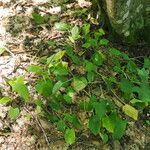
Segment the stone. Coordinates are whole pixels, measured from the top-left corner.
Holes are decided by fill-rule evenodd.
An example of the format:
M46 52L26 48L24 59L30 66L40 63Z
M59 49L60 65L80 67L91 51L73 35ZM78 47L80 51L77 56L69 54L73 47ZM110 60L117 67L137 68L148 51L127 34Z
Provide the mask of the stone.
M150 43L150 1L148 0L99 0L99 4L103 11L107 17L109 22L109 26L114 34L122 38L122 41L129 43L136 43L141 39L149 43Z

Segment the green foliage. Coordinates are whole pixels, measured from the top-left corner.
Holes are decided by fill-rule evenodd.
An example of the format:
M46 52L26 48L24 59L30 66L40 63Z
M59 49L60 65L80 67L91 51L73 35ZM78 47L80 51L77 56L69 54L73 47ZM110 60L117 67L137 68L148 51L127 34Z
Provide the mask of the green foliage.
M30 100L29 99L29 95L30 97L29 92L27 87L24 83L24 79L21 75L20 77L18 77L14 80L9 81L9 83L11 86L13 91L18 93L18 95L24 99L26 101Z
M74 77L72 85L74 90L78 92L82 90L86 87L88 83L85 77Z
M63 22L58 22L56 23L55 24L55 28L59 31L67 31L69 29L69 25L67 23Z
M47 79L48 80L42 80L38 81L36 85L35 86L36 91L40 94L46 97L50 96L52 92L53 85L52 81Z
M66 129L65 134L65 139L66 143L68 143L70 145L74 143L75 141L75 133L74 129Z
M14 120L17 119L20 113L19 108L15 108L11 107L10 108L8 112L8 116L9 118Z
M6 104L11 101L9 97L4 97L0 99L0 104L4 104L2 105Z
M96 115L92 116L89 120L89 128L91 132L95 135L96 135L100 132L100 128L101 124L99 117Z
M104 143L111 139L118 140L124 135L127 124L128 117L136 121L138 120L138 108L141 109L149 105L150 99L149 94L150 96L149 74L150 62L149 58L145 58L143 66L139 65L125 53L115 48L109 46L109 41L102 36L106 34L102 28L95 31L91 31L91 24L86 23L81 27L74 25L71 29L71 26L64 22L56 22L54 26L58 31L65 31L66 38L66 42L62 43L62 49L56 49L45 59L43 64L37 65L32 65L28 67L28 71L39 76L35 83L34 87L37 93L41 96L40 99L35 99L34 103L36 107L47 120L55 124L58 130L64 134L65 141L70 145L76 142L76 133L80 133L83 128L84 123L84 129L89 131L96 136L100 136ZM29 92L22 76L8 82L14 91L27 102L29 99ZM19 115L19 109L11 107L8 113L9 118L16 119ZM32 14L33 18L38 25L44 23L43 17L38 14ZM8 97L4 97L0 100L0 104L8 104L12 102ZM55 41L51 40L47 42L49 48L53 48L57 45ZM78 113L85 113L86 121L81 121ZM127 120L123 119L122 114L127 115ZM120 106L120 100L124 105Z
M33 14L32 12L32 16L36 24L43 24L44 22L44 17L39 14L34 12Z
M76 39L77 41L80 37L80 31L78 26L74 26L71 30L70 33L71 31L71 36L70 34L69 39L72 40L70 41L74 43Z

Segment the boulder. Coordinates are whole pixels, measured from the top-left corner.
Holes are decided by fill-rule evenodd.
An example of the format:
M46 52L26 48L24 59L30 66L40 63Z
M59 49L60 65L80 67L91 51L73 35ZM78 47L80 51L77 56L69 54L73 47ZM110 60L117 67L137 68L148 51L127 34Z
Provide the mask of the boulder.
M136 43L140 41L138 40L142 40L147 42L150 43L150 0L98 0L99 2L99 4L106 16L110 26L109 26L115 35L117 35L122 38L123 41L129 43Z

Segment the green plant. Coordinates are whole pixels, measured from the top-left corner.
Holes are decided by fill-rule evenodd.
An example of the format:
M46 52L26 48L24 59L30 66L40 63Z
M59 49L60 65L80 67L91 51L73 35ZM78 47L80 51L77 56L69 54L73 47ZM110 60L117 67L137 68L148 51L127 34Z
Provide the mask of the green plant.
M130 58L127 54L114 48L107 48L107 50L102 51L100 47L109 46L109 41L103 37L105 34L103 29L99 29L95 31L91 31L90 24L84 24L82 28L75 26L70 30L70 26L63 22L55 24L56 29L63 31L71 30L68 33L69 39L72 43L64 43L64 49L56 49L55 53L45 59L45 64L37 65L32 65L28 67L28 71L37 74L39 77L34 86L37 93L42 96L43 99L38 99L34 100L34 104L42 111L42 115L48 120L56 125L58 130L62 132L67 143L72 145L76 140L76 132L77 132L83 129L83 123L86 130L90 130L93 135L100 136L105 144L110 138L119 139L123 136L127 125L127 119L122 119L122 113L123 113L135 120L138 120L138 109L148 106L150 101L149 94L150 96L149 75L150 60L146 58L142 67L138 67L134 60ZM18 93L17 94L21 97L24 102L28 103L30 96L27 86L24 81L23 77L19 77L14 80L9 81L13 91ZM13 119L17 118L19 114L19 109L11 107L8 113L9 117ZM78 114L73 108L79 111L89 112L84 123L80 121ZM5 97L0 100L1 105L2 104L8 105L12 101L7 97ZM79 45L82 55L76 49L76 44L79 40L83 42ZM100 95L93 94L95 87L99 90ZM53 46L55 42L49 40L49 46ZM83 94L87 98L82 99ZM118 100L122 104L118 106Z

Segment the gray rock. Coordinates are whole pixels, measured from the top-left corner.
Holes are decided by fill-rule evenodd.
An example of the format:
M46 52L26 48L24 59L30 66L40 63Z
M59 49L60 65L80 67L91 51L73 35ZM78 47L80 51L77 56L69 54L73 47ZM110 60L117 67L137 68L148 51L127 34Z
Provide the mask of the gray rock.
M103 9L107 17L110 24L110 26L114 33L120 36L123 40L124 41L130 43L137 43L140 38L141 40L141 38L150 43L150 1L148 0L98 0L102 9L103 6Z

